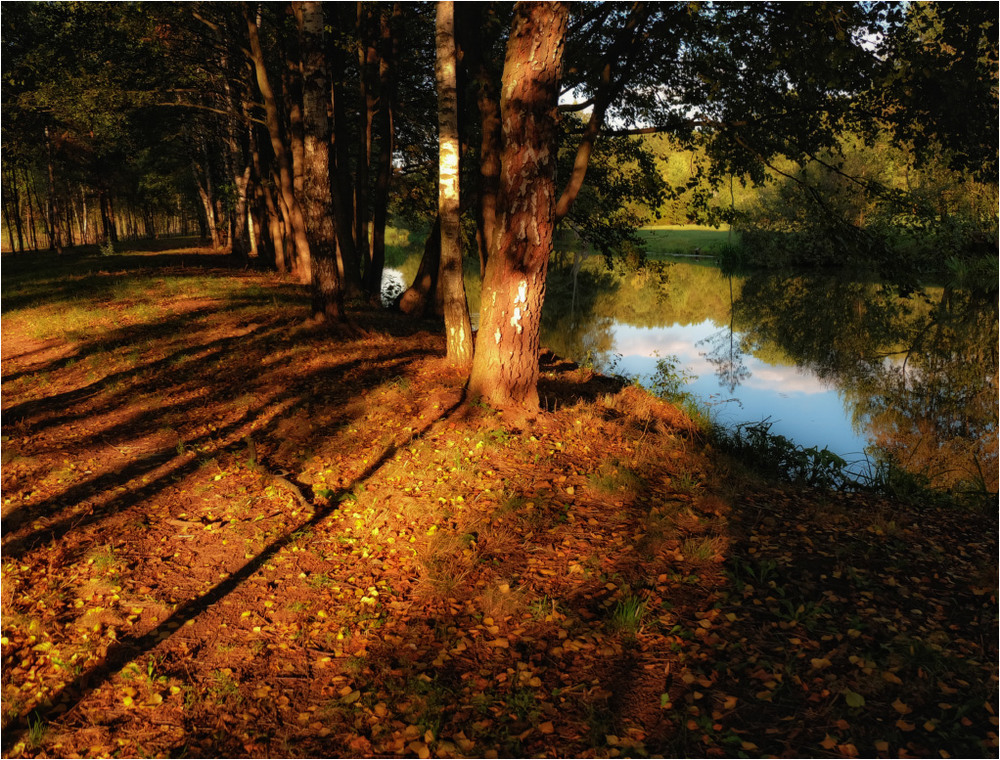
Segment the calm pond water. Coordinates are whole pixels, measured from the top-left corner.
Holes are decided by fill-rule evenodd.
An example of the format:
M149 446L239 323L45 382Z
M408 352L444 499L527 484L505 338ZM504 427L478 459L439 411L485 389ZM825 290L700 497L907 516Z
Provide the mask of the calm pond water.
M928 288L906 295L890 284L813 274L765 274L728 278L715 267L692 262L670 264L662 275L616 274L595 260L578 273L574 290L571 269L553 268L543 316L543 344L572 359L648 382L656 371L659 357L676 357L678 369L692 378L686 386L716 421L727 426L768 420L772 431L804 447L827 448L853 464L854 472L866 472L871 461L890 460L942 487L960 486L997 492L997 404L998 343L996 294L977 296L952 288Z
M941 487L997 491L998 315L996 294L977 295L950 287L931 287L907 294L887 283L808 273L726 277L714 266L693 262L669 263L662 273L621 273L609 271L599 257L592 257L573 278L572 267L551 266L543 315L542 344L560 355L602 370L650 381L660 358L676 357L677 369L691 378L685 387L717 422L729 426L768 420L772 431L804 447L827 448L850 462L855 473L866 472L870 462L889 460ZM478 310L478 283L469 283L470 309ZM386 273L399 288L403 275Z

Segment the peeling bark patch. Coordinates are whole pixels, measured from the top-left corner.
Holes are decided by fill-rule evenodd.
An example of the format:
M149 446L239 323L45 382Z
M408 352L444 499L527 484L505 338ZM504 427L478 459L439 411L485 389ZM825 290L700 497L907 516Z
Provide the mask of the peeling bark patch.
M521 334L522 330L522 327L520 323L521 315L521 311L520 307L515 307L513 316L510 321L511 326L515 328L517 334Z
M497 344L498 346L501 341L501 332L499 328L497 328L494 335L496 344Z
M528 286L526 281L522 280L518 285L518 292L514 302L515 304L520 303L527 303L527 288Z

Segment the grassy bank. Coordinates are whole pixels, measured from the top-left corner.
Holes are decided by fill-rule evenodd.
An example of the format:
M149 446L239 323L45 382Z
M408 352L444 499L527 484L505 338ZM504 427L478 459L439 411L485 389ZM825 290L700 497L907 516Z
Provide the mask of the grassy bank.
M993 756L996 752L996 530L981 515L771 485L718 455L675 407L546 355L540 384L543 412L522 428L510 427L489 407L462 404L463 378L444 363L442 335L372 310L351 314L364 333L348 340L302 326L308 294L275 276L230 269L226 258L187 248L109 257L3 262L3 749L6 756L690 756L746 755Z
M636 233L646 246L648 257L656 259L680 255L685 256L716 256L725 246L738 243L738 235L725 228L720 229L695 225L656 225L643 228Z

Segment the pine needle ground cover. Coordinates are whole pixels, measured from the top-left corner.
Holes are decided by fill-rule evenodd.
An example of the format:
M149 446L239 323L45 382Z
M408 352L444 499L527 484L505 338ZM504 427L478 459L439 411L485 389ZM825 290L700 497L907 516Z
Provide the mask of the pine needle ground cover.
M3 752L8 757L136 756L996 756L996 517L942 506L779 488L721 458L678 409L549 355L543 356L540 414L515 426L487 406L462 403L464 378L446 366L439 332L363 308L351 312L359 333L345 338L302 324L308 294L274 276L231 269L226 258L191 249L136 252L111 258L8 259L3 262Z

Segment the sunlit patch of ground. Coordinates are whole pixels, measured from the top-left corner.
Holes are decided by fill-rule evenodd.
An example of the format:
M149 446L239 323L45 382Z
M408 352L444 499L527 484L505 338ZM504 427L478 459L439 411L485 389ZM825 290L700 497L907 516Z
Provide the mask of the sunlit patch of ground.
M195 266L197 254L181 251L159 267L80 270L101 300L87 300L85 288L25 301L3 315L3 743L8 756L325 756L881 755L996 754L996 530L988 519L872 500L788 491L761 483L717 457L675 408L547 355L539 388L545 411L515 428L489 407L462 404L463 377L444 363L442 336L374 312L352 312L362 337L344 340L302 325L306 294L274 276ZM39 334L40 317L64 313ZM90 331L66 325L92 317Z

